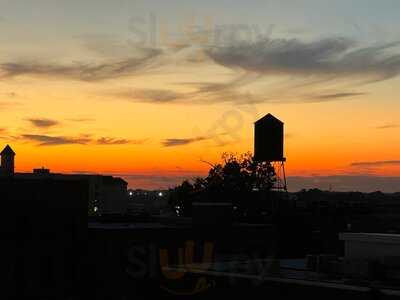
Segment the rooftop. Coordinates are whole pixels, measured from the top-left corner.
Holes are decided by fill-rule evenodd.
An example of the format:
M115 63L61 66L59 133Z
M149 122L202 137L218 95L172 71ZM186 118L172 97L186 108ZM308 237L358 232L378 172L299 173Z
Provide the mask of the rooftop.
M0 154L1 155L14 155L16 154L9 145L6 145L6 146L2 151Z
M282 121L278 119L274 116L271 114L269 113L263 117L255 122L257 125L257 123L270 122L283 124L283 122Z

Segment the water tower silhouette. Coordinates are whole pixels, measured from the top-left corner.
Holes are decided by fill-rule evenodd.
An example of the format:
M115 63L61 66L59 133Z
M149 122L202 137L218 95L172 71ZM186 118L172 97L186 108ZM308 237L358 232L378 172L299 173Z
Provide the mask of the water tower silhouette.
M8 144L1 152L0 155L1 157L0 174L10 176L14 174L15 165L14 158L16 154Z
M275 190L287 191L287 186L285 170L285 166L284 166L286 159L284 156L284 123L269 113L267 115L255 122L254 156L255 161L269 163L274 167L277 177L277 181L274 187Z

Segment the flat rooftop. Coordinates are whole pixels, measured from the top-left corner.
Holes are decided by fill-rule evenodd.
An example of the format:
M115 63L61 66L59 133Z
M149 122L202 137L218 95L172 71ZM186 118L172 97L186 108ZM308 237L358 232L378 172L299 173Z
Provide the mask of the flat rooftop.
M142 229L172 229L193 228L191 223L178 224L170 223L168 221L164 222L107 222L90 221L88 224L88 229L118 230L122 230L127 229L125 230ZM258 224L238 223L234 223L230 228L267 228L273 226L268 224Z

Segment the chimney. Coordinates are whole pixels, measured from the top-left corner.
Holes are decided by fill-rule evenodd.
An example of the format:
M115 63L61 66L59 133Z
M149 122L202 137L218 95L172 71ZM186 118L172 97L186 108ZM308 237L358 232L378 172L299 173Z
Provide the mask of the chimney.
M8 176L12 176L14 173L14 167L15 169L14 161L15 153L9 145L7 145L0 154L1 158L1 168L2 174Z

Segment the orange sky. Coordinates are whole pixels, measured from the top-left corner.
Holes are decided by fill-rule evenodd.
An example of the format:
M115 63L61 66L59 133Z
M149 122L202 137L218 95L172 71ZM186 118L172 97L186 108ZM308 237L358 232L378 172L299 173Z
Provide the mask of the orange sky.
M342 26L347 23L332 17L328 8L320 12L326 15L326 24L306 29L308 22L320 22L307 16L310 10L299 6L304 18L294 17L289 9L286 16L278 9L262 10L272 21L281 20L269 37L260 38L255 30L246 39L218 41L215 29L222 24L248 24L251 29L261 28L263 35L271 28L256 7L216 12L210 3L202 7L209 12L196 17L192 14L177 15L172 3L165 11L152 14L144 2L130 10L143 12L135 20L122 5L111 8L103 1L96 11L85 6L81 11L76 9L77 3L62 4L69 19L61 15L57 32L49 25L54 24L57 8L51 2L43 1L40 5L45 12L43 19L34 13L39 7L32 8L31 16L22 12L16 3L7 3L0 31L0 144L11 144L17 153L16 162L17 171L27 171L44 166L55 172L84 172L123 175L133 187L167 187L186 177L206 174L209 166L200 161L218 162L223 152L241 153L253 150L253 122L269 112L285 122L287 169L288 176L361 175L400 176L400 103L397 98L400 90L399 46L392 43L396 38L389 8L383 5L387 18L380 28L385 35L373 35L374 40L365 38L372 29L366 25L356 32ZM332 5L339 11L348 6L340 2ZM156 20L156 32L150 32L152 17ZM93 19L86 19L85 9L92 12ZM369 11L358 11L367 19L371 17ZM201 30L192 29L197 22ZM147 38L138 44L138 37Z

